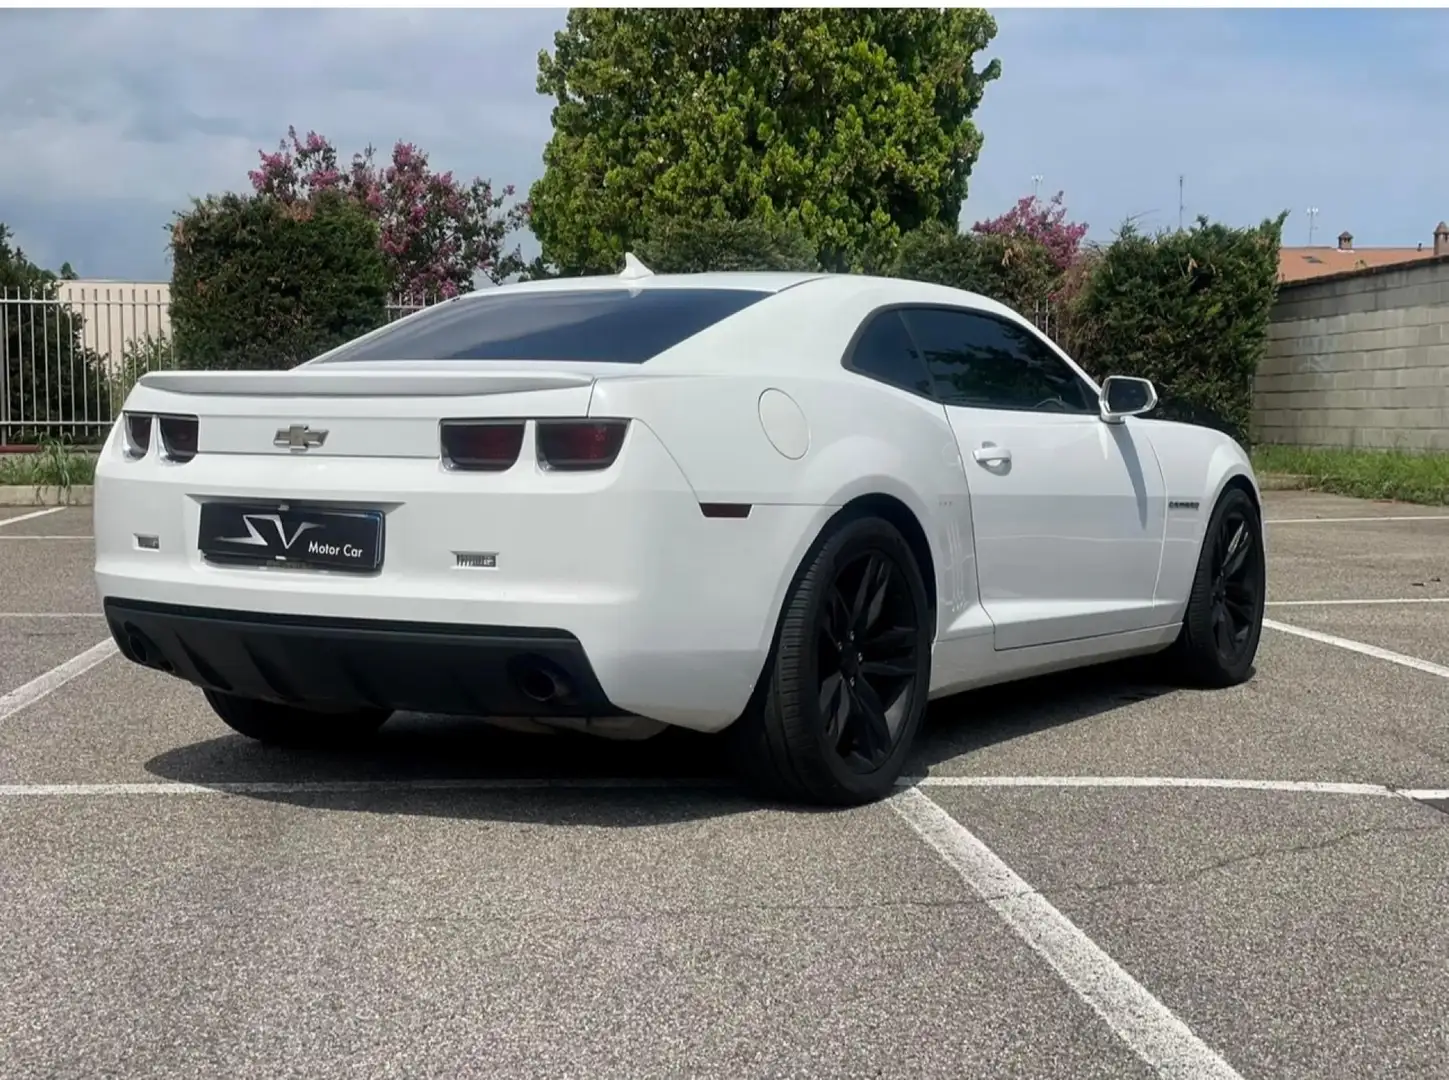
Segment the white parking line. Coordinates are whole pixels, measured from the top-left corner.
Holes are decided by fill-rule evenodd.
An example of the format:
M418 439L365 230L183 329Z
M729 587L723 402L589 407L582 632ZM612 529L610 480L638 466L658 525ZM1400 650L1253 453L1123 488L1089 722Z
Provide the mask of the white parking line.
M92 618L104 618L104 612L0 612L0 619L69 619Z
M1079 997L1089 1004L1127 1046L1161 1076L1190 1080L1241 1080L1240 1074L1043 896L1020 877L985 844L917 788L909 788L891 797L889 804L1028 945L1046 961Z
M1395 515L1280 519L1265 519L1263 524L1272 525L1339 523L1362 523L1449 520L1449 514L1438 514L1434 515Z
M1314 794L1392 797L1398 794L1394 789L1378 784L1342 782L1218 778L1102 776L928 776L901 782L902 786L998 788L1022 787L1083 788L1184 788L1244 790Z
M12 784L0 786L0 797L40 796L63 797L281 794L285 795L447 791L581 790L645 788L682 789L730 786L728 778L617 778L568 777L522 778L483 777L479 778L397 778L345 780L263 781L221 781L201 785L181 782ZM1381 784L1323 781L1177 777L1087 776L946 776L904 778L897 782L900 788L1095 788L1204 789L1241 790L1341 796L1420 797L1422 793L1402 791Z
M0 697L0 721L4 721L22 709L40 700L75 678L99 664L118 651L115 643L111 638L107 638L67 661L22 685L17 689Z
M1449 678L1449 667L1369 644L1305 628L1282 623L1275 620L1263 619L1264 627L1338 647L1444 678Z
M1308 606L1339 606L1421 604L1449 603L1449 597L1410 597L1406 598L1338 599L1321 599L1266 602L1268 607L1279 606L1303 607Z
M17 523L56 513L66 508L62 506L58 506L10 517L0 519L0 527Z
M672 790L729 787L729 780L712 778L685 779L679 778L429 778L322 781L243 781L202 784L175 782L104 783L0 784L0 797L71 797L256 795L294 795L449 791L610 790L659 789Z
M1408 789L1398 792L1403 797L1418 801L1449 801L1449 789Z
M93 540L94 536L90 534L39 535L35 534L13 534L11 535L0 535L0 541L70 541Z

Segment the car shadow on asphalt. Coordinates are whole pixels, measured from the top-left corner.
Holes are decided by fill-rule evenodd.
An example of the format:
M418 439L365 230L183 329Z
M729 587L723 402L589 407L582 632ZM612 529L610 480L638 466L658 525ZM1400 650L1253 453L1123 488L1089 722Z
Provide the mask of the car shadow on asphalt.
M552 825L647 826L766 811L806 814L840 812L763 800L734 781L721 738L672 729L642 742L615 742L577 734L527 735L504 731L475 719L402 715L392 718L371 744L350 751L315 751L263 746L235 734L168 749L145 763L146 771L164 780L229 790L238 797L328 810L407 814ZM1124 661L964 693L932 702L905 773L920 776L938 765L980 749L1088 718L1172 691L1143 661ZM478 785L428 790L429 782L480 781ZM327 784L378 784L361 791L328 790Z
M1008 742L1168 694L1186 691L1181 686L1163 678L1160 658L1151 656L1113 662L984 688L933 701L905 774L919 776L929 773L934 767L984 748Z

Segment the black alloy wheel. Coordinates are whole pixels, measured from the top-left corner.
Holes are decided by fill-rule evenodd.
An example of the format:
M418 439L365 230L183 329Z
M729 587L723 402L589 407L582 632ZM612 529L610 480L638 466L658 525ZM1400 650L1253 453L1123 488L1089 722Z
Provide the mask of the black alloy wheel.
M838 565L819 612L816 660L822 728L826 744L850 770L867 774L880 768L894 752L905 723L919 666L919 613L904 572L888 554L869 549Z
M1211 687L1224 687L1238 684L1250 677L1261 634L1266 599L1266 567L1261 518L1256 502L1242 487L1232 486L1225 491L1214 508L1207 525L1181 631L1172 648L1172 655L1183 678L1193 684Z
M1225 664L1232 665L1252 642L1260 619L1261 574L1256 572L1259 560L1253 556L1261 551L1255 535L1255 527L1241 507L1234 507L1221 516L1214 539L1212 594L1212 628L1214 641Z
M881 799L893 791L925 712L929 690L933 611L921 571L908 543L890 522L847 509L828 525L798 572L784 601L771 653L748 709L727 732L736 766L759 790L776 797L823 805L854 805Z

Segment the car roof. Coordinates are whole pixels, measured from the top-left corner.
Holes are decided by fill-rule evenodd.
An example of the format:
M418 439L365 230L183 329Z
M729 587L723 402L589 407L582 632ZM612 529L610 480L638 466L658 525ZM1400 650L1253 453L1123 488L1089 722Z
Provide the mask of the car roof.
M737 290L779 293L808 285L810 289L801 291L801 299L828 296L832 300L848 300L856 297L875 306L892 303L941 304L969 307L1019 320L1023 316L988 296L952 287L904 278L860 274L790 271L728 271L663 274L653 274L631 258L632 265L619 275L599 275L555 278L517 282L476 290L458 298L465 299L528 293L582 291L617 288L635 290L666 289Z
M731 271L670 274L651 274L647 276L600 275L565 277L516 282L476 290L465 295L472 297L485 297L516 293L552 291L584 291L615 288L628 289L669 289L742 290L774 293L826 276L820 273L755 271Z
M392 332L415 319L426 319L442 307L464 308L476 302L488 310L491 301L507 303L507 298L588 292L743 291L768 294L763 303L750 304L651 356L648 373L666 374L677 369L702 374L716 369L736 373L751 369L779 374L819 372L819 352L837 357L831 370L838 370L838 357L869 313L899 306L941 306L993 315L1024 326L1033 325L1022 314L986 296L948 286L906 278L819 272L728 271L655 275L631 256L622 274L550 278L481 288L428 307L373 331L357 341ZM330 362L328 352L308 362ZM629 364L630 374L644 374L637 365Z

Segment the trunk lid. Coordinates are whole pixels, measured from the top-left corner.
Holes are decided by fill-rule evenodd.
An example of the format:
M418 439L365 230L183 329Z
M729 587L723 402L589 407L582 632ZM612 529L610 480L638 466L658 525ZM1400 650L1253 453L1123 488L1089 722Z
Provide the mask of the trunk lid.
M584 368L600 365L477 366L468 364L315 365L283 371L166 371L144 374L126 402L126 410L199 416L197 448L200 454L284 455L303 452L310 457L437 458L440 452L439 422L444 419L489 419L587 416L597 373ZM306 437L304 452L293 429Z

